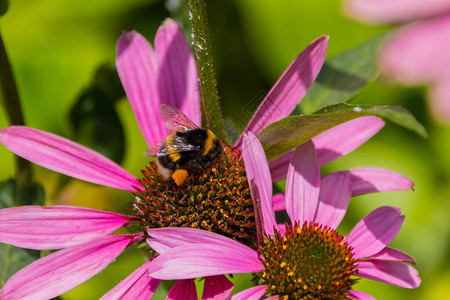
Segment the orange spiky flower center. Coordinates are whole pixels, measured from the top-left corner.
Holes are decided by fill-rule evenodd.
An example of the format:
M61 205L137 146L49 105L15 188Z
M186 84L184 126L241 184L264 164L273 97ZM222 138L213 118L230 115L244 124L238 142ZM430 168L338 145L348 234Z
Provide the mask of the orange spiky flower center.
M278 295L280 299L346 299L351 286L356 283L356 279L352 278L357 272L352 253L352 249L335 230L319 225L306 223L301 227L296 223L293 228L286 225L286 233L283 235L276 231L273 237L265 237L263 245L260 249L265 271L253 274L259 284L268 285L268 295Z
M212 162L210 166L199 172L188 170L189 175L183 184L179 186L172 180L164 180L153 161L142 171L143 177L139 181L146 190L134 193L136 200L133 204L135 214L140 220L140 229L144 232L149 228L172 227L191 227L211 231L234 239L247 245L254 245L256 238L255 220L252 201L243 163L240 152L229 146L225 146L222 154Z

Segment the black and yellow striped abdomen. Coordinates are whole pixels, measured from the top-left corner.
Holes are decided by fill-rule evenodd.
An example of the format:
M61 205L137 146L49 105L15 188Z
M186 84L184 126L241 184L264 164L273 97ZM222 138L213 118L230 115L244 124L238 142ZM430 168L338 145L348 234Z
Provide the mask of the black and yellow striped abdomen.
M167 155L157 157L157 162L163 176L167 179L178 169L186 169L190 172L200 172L209 166L213 160L222 154L223 150L221 144L212 131L204 129L183 129L169 135L161 147Z

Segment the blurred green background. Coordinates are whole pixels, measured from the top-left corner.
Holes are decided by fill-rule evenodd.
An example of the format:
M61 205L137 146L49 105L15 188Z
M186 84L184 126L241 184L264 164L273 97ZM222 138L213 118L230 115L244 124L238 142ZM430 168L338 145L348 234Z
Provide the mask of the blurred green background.
M115 58L115 44L122 31L131 28L136 29L152 42L157 28L166 17L174 17L188 30L184 1L106 0L89 1L33 0L12 0L7 14L0 19L0 27L18 85L27 125L71 138L92 147L88 138L75 134L69 125L69 116L72 106L92 85L95 74L100 66L113 66ZM379 205L391 205L401 207L406 217L403 227L391 245L408 253L416 259L422 282L420 288L409 290L363 279L356 287L380 299L445 299L450 294L449 245L450 185L450 127L438 124L430 117L423 88L405 89L379 80L368 85L352 103L383 104L399 104L410 110L427 129L430 135L429 142L404 129L388 123L382 131L360 148L323 169L324 173L359 166L380 166L400 172L416 183L414 191L394 192L362 196L352 199L348 213L340 229L345 235L357 221ZM389 31L390 27L368 27L348 19L342 15L339 1L255 0L208 1L208 15L219 90L225 118L233 121L237 115L244 123L236 125L240 130L250 116L242 113L243 106L254 109L289 63L314 39L324 34L330 35L328 57L355 46L373 36ZM34 165L35 178L45 184L49 204L69 204L125 212L131 197L128 193L68 179ZM144 261L139 250L130 248L100 274L73 290L63 295L62 299L97 299L130 273ZM138 177L146 161L142 154L146 147L128 102L123 98L114 104L123 127L123 136L117 132L117 139L124 148L123 167ZM13 155L0 146L0 180L6 180L14 175ZM245 276L235 276L236 290L244 289L247 281ZM8 126L4 112L0 110L0 127ZM161 286L155 299L165 299L166 292Z

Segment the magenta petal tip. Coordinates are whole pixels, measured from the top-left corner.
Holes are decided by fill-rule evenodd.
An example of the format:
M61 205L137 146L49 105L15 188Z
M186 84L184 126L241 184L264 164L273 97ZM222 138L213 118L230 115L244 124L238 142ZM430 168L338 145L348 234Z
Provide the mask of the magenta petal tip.
M401 227L405 217L401 215L401 209L397 207L383 206L385 207L380 207L374 210L365 217L359 222L358 222L345 239L350 245L354 247L354 258L361 258L373 255L385 248L398 233Z

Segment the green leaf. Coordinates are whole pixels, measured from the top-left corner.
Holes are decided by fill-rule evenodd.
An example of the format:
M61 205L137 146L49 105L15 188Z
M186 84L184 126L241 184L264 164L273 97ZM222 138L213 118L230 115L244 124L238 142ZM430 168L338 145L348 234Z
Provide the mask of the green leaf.
M12 179L0 182L0 209L17 206L18 198L26 199L26 204L35 204L42 205L45 197L44 191L41 185L37 183L31 183L26 185L28 186L18 188L15 180ZM0 289L6 281L6 280L19 270L40 257L40 251L19 248L5 244L0 244Z
M9 3L8 0L0 0L0 17L1 17L6 14L7 11L9 7Z
M70 123L72 130L72 139L82 144L99 152L120 164L123 159L125 151L125 133L120 119L114 105L116 101L124 96L124 92L117 75L115 69L102 66L98 70L91 86L84 91L70 110Z
M4 244L0 244L0 289L8 279L18 271L24 267L28 265L40 257L40 251L35 250L23 249L15 247L10 245Z
M123 98L125 95L122 85L115 67L110 65L104 64L97 69L95 74L91 85L98 88L103 91L109 100L113 103L117 102L118 100Z
M257 135L263 146L269 161L276 158L297 146L309 140L315 136L331 128L343 123L359 117L371 115L382 117L416 133L426 139L428 135L424 127L416 120L412 114L402 107L398 106L381 106L359 105L352 105L344 103L328 106L313 114L307 115L291 116L271 124Z
M44 205L45 201L45 191L42 185L36 182L28 182L23 186L19 186L14 179L10 179L0 183L0 209L16 206L23 205Z
M4 181L0 183L0 209L16 206L15 196L15 192L16 188L15 182L13 179L9 179L11 180Z
M303 113L311 113L319 109L324 106L348 101L370 82L374 80L378 75L376 64L376 56L380 45L386 35L379 35L353 48L333 56L326 60L316 80L310 88L299 106Z

